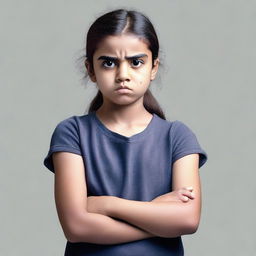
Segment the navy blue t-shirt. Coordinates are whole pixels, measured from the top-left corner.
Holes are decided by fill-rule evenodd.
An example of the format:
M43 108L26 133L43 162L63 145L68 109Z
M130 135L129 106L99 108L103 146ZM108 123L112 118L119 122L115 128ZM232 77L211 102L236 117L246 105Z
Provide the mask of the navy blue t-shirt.
M88 114L80 116L72 116L58 123L52 134L49 151L44 160L44 164L48 169L54 173L54 168L52 158L52 153L60 151L70 152L81 155L84 161L87 190L87 195L92 196L111 195L131 200L146 201L150 201L158 196L172 191L172 164L178 159L186 155L195 153L199 153L199 168L206 162L208 157L206 153L200 145L195 134L189 127L179 120L171 121L165 120L153 113L153 117L147 127L141 132L129 137L122 135L107 128L100 120L93 111ZM104 256L108 255L115 256L135 256L139 255L156 256L179 256L184 255L184 251L181 236L173 238L154 237L120 244L96 244L83 242L75 243L67 241L65 252L65 256Z

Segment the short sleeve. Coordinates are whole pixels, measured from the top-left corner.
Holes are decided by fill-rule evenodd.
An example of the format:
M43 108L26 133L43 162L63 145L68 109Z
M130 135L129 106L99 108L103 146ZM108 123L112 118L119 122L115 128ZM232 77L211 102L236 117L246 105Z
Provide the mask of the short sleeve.
M199 155L199 168L204 165L208 158L208 156L204 149L201 147L195 134L187 125L182 122L178 120L175 120L171 128L170 136L172 149L172 163L173 163L178 159L184 156L189 154L198 153Z
M82 155L81 150L78 129L76 121L73 116L64 120L59 123L58 123L53 132L50 142L50 147L47 155L44 159L43 163L48 169L54 173L54 169L52 157L52 153L55 152L61 152L59 151L69 152L77 154Z

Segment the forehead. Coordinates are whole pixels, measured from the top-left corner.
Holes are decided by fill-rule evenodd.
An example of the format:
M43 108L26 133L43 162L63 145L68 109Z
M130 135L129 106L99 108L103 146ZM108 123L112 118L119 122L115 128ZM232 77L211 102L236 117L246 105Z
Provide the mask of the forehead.
M150 56L151 52L148 48L147 44L141 40L141 39L134 35L121 35L119 36L108 36L103 40L100 42L95 53L96 56L99 56L101 54L110 54L116 56L122 57L138 53L145 53Z

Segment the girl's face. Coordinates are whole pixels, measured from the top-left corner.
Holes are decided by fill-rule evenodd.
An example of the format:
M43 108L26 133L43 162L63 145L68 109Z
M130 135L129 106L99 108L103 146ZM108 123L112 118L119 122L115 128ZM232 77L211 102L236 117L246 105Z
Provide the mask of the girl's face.
M150 81L154 79L158 70L159 60L155 60L155 65L152 69L152 54L147 45L137 37L133 35L122 35L118 36L107 36L99 45L93 56L93 62L94 74L90 75L91 80L96 83L103 96L105 102L105 100L119 104L125 104L130 103L139 99L143 100L143 97L150 84ZM117 90L121 86L126 86L130 89L123 93Z

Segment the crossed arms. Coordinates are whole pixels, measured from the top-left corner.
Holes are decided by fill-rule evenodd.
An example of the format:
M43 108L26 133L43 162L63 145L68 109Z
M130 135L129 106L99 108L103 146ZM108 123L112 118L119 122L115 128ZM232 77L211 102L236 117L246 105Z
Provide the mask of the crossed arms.
M196 232L199 224L201 208L201 199L200 182L198 168L198 163L199 159L198 154L191 154L181 158L173 163L172 171L173 171L172 183L173 192L162 195L148 202L129 200L113 196L94 196L86 197L87 193L83 160L81 156L67 152L57 152L53 154L53 159L55 170L55 201L58 215L65 237L71 242L86 242L100 244L116 244L138 240L157 236L160 237L175 237ZM192 185L193 189L194 197L190 195L190 191L184 191L183 195L186 194L189 199L187 201L181 200L182 196L177 191L181 189Z

